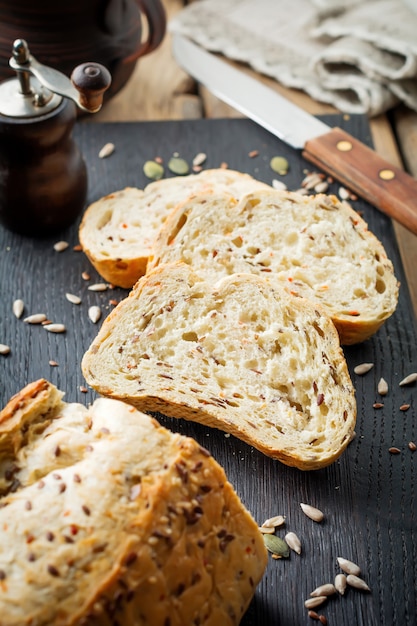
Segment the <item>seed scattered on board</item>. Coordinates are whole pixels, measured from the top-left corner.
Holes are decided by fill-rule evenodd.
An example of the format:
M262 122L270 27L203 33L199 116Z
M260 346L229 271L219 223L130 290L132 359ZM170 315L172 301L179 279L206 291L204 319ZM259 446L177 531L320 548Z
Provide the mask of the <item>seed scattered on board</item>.
M94 323L96 323L100 320L101 316L101 310L99 306L94 305L89 307L88 312L88 316L90 320Z
M46 315L42 313L37 313L39 314L34 314L27 317L22 320L26 323L31 324L40 324L46 320L47 319Z
M285 535L284 539L285 541L292 550L298 554L301 554L302 549L301 542L297 535L293 532L290 532Z
M1 344L0 342L0 353L1 355L5 355L9 354L11 350L9 346L5 344Z
M104 283L97 283L88 286L88 290L96 292L106 291L108 289L108 285Z
M13 313L17 319L20 319L23 313L24 309L24 304L23 300L19 299L15 299L12 306Z
M377 390L379 394L383 396L388 394L388 385L387 381L383 378L381 377L378 383Z
M405 377L399 384L401 386L411 385L413 383L417 381L417 372L414 372Z
M354 369L354 373L358 375L363 375L367 373L374 367L374 363L364 363L357 365Z
M56 323L52 323L42 326L49 332L58 334L60 333L64 333L66 332L66 328L64 324Z
M78 296L74 294L68 293L65 294L67 300L73 304L77 305L81 304L81 298Z
M61 252L67 249L69 245L69 243L65 241L59 241L55 243L53 247L56 252Z
M324 515L323 512L316 508L308 504L304 503L300 503L300 505L305 515L314 521L319 523L324 519Z
M344 573L359 576L361 573L360 567L355 563L345 558L341 557L337 557L337 562Z
M115 150L115 146L113 143L109 142L103 146L99 152L98 156L102 159L107 157L111 155Z

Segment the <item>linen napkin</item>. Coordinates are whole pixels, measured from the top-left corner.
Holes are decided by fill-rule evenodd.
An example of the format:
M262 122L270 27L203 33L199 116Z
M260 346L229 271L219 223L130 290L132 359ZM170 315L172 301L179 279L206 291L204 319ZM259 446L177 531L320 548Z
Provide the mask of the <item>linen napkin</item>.
M372 116L388 110L401 101L417 112L417 14L410 7L415 0L255 0L201 0L192 3L179 12L169 25L170 31L185 34L207 49L224 54L232 59L247 63L257 71L275 79L286 86L303 90L316 100L331 104L343 112L352 113L365 113Z

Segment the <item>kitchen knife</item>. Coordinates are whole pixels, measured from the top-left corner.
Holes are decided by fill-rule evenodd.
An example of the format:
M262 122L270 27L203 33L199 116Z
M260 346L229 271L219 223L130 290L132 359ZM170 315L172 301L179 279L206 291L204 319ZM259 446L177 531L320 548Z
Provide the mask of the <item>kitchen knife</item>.
M341 129L331 127L298 107L276 92L180 34L174 33L172 38L173 54L179 65L221 99L296 149L301 149L304 157L386 214L401 223L417 235L417 180L383 159L373 150Z

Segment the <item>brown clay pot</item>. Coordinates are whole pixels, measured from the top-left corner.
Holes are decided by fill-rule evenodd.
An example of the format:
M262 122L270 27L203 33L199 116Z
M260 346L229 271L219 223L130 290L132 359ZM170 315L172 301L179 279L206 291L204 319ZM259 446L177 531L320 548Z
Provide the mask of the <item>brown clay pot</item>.
M104 99L108 99L122 88L132 73L138 59L155 49L165 36L166 24L165 12L160 0L71 0L67 2L56 0L0 0L0 81L14 75L8 64L14 40L20 38L25 39L28 43L32 54L43 64L56 68L69 76L76 65L89 61L101 63L109 70L112 76L112 84ZM145 29L143 22L144 18L147 24ZM146 38L142 35L146 29Z

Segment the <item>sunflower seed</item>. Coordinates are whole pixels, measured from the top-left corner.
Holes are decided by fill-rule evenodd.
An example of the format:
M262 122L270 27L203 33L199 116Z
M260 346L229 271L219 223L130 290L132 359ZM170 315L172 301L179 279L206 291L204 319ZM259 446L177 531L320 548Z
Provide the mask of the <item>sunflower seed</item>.
M340 594L340 595L344 595L346 588L347 583L345 574L338 574L335 576L335 580L334 585L336 589Z
M108 289L108 285L104 283L97 283L88 286L88 290L96 292L106 291Z
M334 585L331 583L327 583L318 587L310 593L311 598L312 597L323 596L328 596L332 595L336 593L336 589Z
M88 316L90 320L94 323L97 323L101 317L101 311L100 307L94 305L89 307L88 312Z
M66 332L66 328L64 324L56 323L52 323L44 326L45 330L49 332L56 333L62 333Z
M340 187L338 191L338 196L339 194L340 199L344 200L348 200L350 197L350 193L346 188L342 187Z
M363 363L359 365L357 365L354 369L354 373L358 375L363 375L370 371L374 366L374 364L372 363Z
M65 295L67 300L73 304L79 305L81 302L81 298L78 296L70 293L66 293Z
M200 152L193 158L192 164L195 166L200 166L206 161L207 157L206 153Z
M369 587L364 580L353 574L349 574L347 577L347 584L355 588L366 591L370 591Z
M385 379L381 377L378 383L377 390L380 395L383 395L381 396L387 395L388 391L388 384Z
M289 547L298 554L301 554L301 543L297 535L293 532L290 532L286 534L284 538Z
M314 191L317 193L323 193L327 191L329 186L329 185L326 181L322 181L320 182L314 186Z
M12 309L15 316L15 317L19 319L22 315L24 310L24 304L23 300L19 299L15 299L17 300L14 300Z
M327 600L327 596L319 596L311 598L310 598L305 601L304 604L307 609L312 609L317 607L321 605Z
M8 345L0 343L0 354L2 355L6 355L10 353L10 348Z
M405 377L399 384L399 386L404 386L409 385L417 381L417 372L414 372Z
M356 564L353 562L342 557L337 557L337 561L341 569L347 574L349 574L359 576L361 572L360 567Z
M285 524L285 516L279 515L273 517L266 520L262 525L264 527L275 527L273 528L279 527Z
M68 248L69 244L68 242L64 241L59 241L53 245L54 249L54 250L58 252L61 252Z
M275 189L284 191L287 190L287 185L281 181L276 179L273 179L272 182L272 187Z
M107 157L111 155L115 150L115 146L114 144L109 142L104 145L99 152L98 156L102 159Z
M324 518L324 514L318 509L308 504L303 503L299 503L305 515L314 521L319 522L321 522Z
M275 527L271 526L272 527L266 526L261 526L260 528L259 526L259 531L263 534L274 534L275 532Z
M314 172L307 174L307 175L303 180L301 184L304 189L308 190L312 190L315 186L321 182L322 182L322 178L319 173L315 172Z
M413 452L417 450L417 446L415 442L414 441L410 441L408 444L409 449Z
M289 548L285 541L279 537L275 535L270 534L266 534L262 537L264 538L265 545L268 551L279 557L287 558L289 556L290 552Z
M88 272L84 271L83 271L81 275L83 280L90 280L90 274Z
M40 324L47 319L46 315L44 314L40 313L38 314L34 314L29 316L25 318L24 319L23 321L30 324Z

